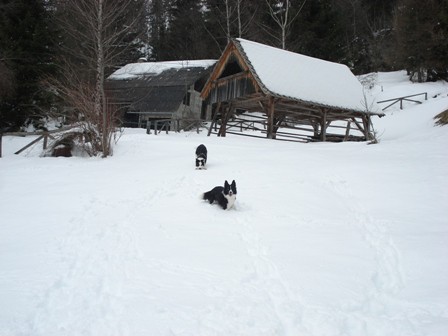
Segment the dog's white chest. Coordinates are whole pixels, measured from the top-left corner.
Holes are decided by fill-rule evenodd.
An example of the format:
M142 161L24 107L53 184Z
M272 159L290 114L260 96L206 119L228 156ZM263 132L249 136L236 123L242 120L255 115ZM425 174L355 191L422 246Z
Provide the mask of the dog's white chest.
M236 200L236 196L234 193L233 195L229 196L231 195L225 195L225 197L227 200L228 201L226 210L228 210L232 208L233 207Z

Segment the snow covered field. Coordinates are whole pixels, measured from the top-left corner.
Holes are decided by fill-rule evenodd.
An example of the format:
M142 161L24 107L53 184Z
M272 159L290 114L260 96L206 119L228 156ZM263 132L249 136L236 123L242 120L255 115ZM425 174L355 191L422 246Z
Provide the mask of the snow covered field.
M375 146L362 143L293 143L228 135L225 139L193 133L146 135L144 130L126 129L111 158L39 158L41 143L18 155L12 154L29 142L32 138L4 137L0 173L0 335L185 336L424 336L446 336L448 330L448 127L434 127L434 116L448 107L448 85L443 83L415 84L408 82L403 72L379 74L372 92L378 100L428 91L428 100L422 104L406 103L404 111L394 107L386 110L387 117L373 120L381 142ZM238 191L236 209L225 211L198 199L201 193L225 181L236 179ZM202 142L209 150L208 171L194 170L194 150Z

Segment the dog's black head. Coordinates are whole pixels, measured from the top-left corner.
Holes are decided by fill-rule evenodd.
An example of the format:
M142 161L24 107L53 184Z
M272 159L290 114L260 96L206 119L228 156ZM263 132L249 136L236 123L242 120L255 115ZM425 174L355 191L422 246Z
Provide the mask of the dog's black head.
M236 183L234 179L230 185L227 180L226 180L224 184L224 192L223 190L224 195L228 195L230 196L235 195L237 194Z

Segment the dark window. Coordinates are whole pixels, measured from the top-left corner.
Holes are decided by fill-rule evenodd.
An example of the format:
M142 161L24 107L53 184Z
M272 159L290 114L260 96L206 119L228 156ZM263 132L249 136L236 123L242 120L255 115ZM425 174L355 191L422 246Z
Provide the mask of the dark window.
M183 100L183 104L187 106L191 105L190 104L191 93L189 92L187 92L184 97Z
M202 120L206 120L207 104L204 100L202 103L201 110L201 118Z
M230 60L226 65L220 77L221 78L233 75L239 73L243 71L242 69L236 60Z

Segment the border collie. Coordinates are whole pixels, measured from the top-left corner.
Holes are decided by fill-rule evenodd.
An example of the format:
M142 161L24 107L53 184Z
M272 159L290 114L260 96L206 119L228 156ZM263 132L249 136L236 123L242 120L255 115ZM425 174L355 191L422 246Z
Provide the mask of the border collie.
M237 191L235 179L229 186L227 179L224 184L224 187L220 186L216 186L211 190L207 192L203 193L202 198L204 200L208 200L210 204L216 202L225 210L231 209L234 205L236 198Z
M205 164L206 166L207 158L207 149L205 145L201 144L196 149L196 169L206 169Z

